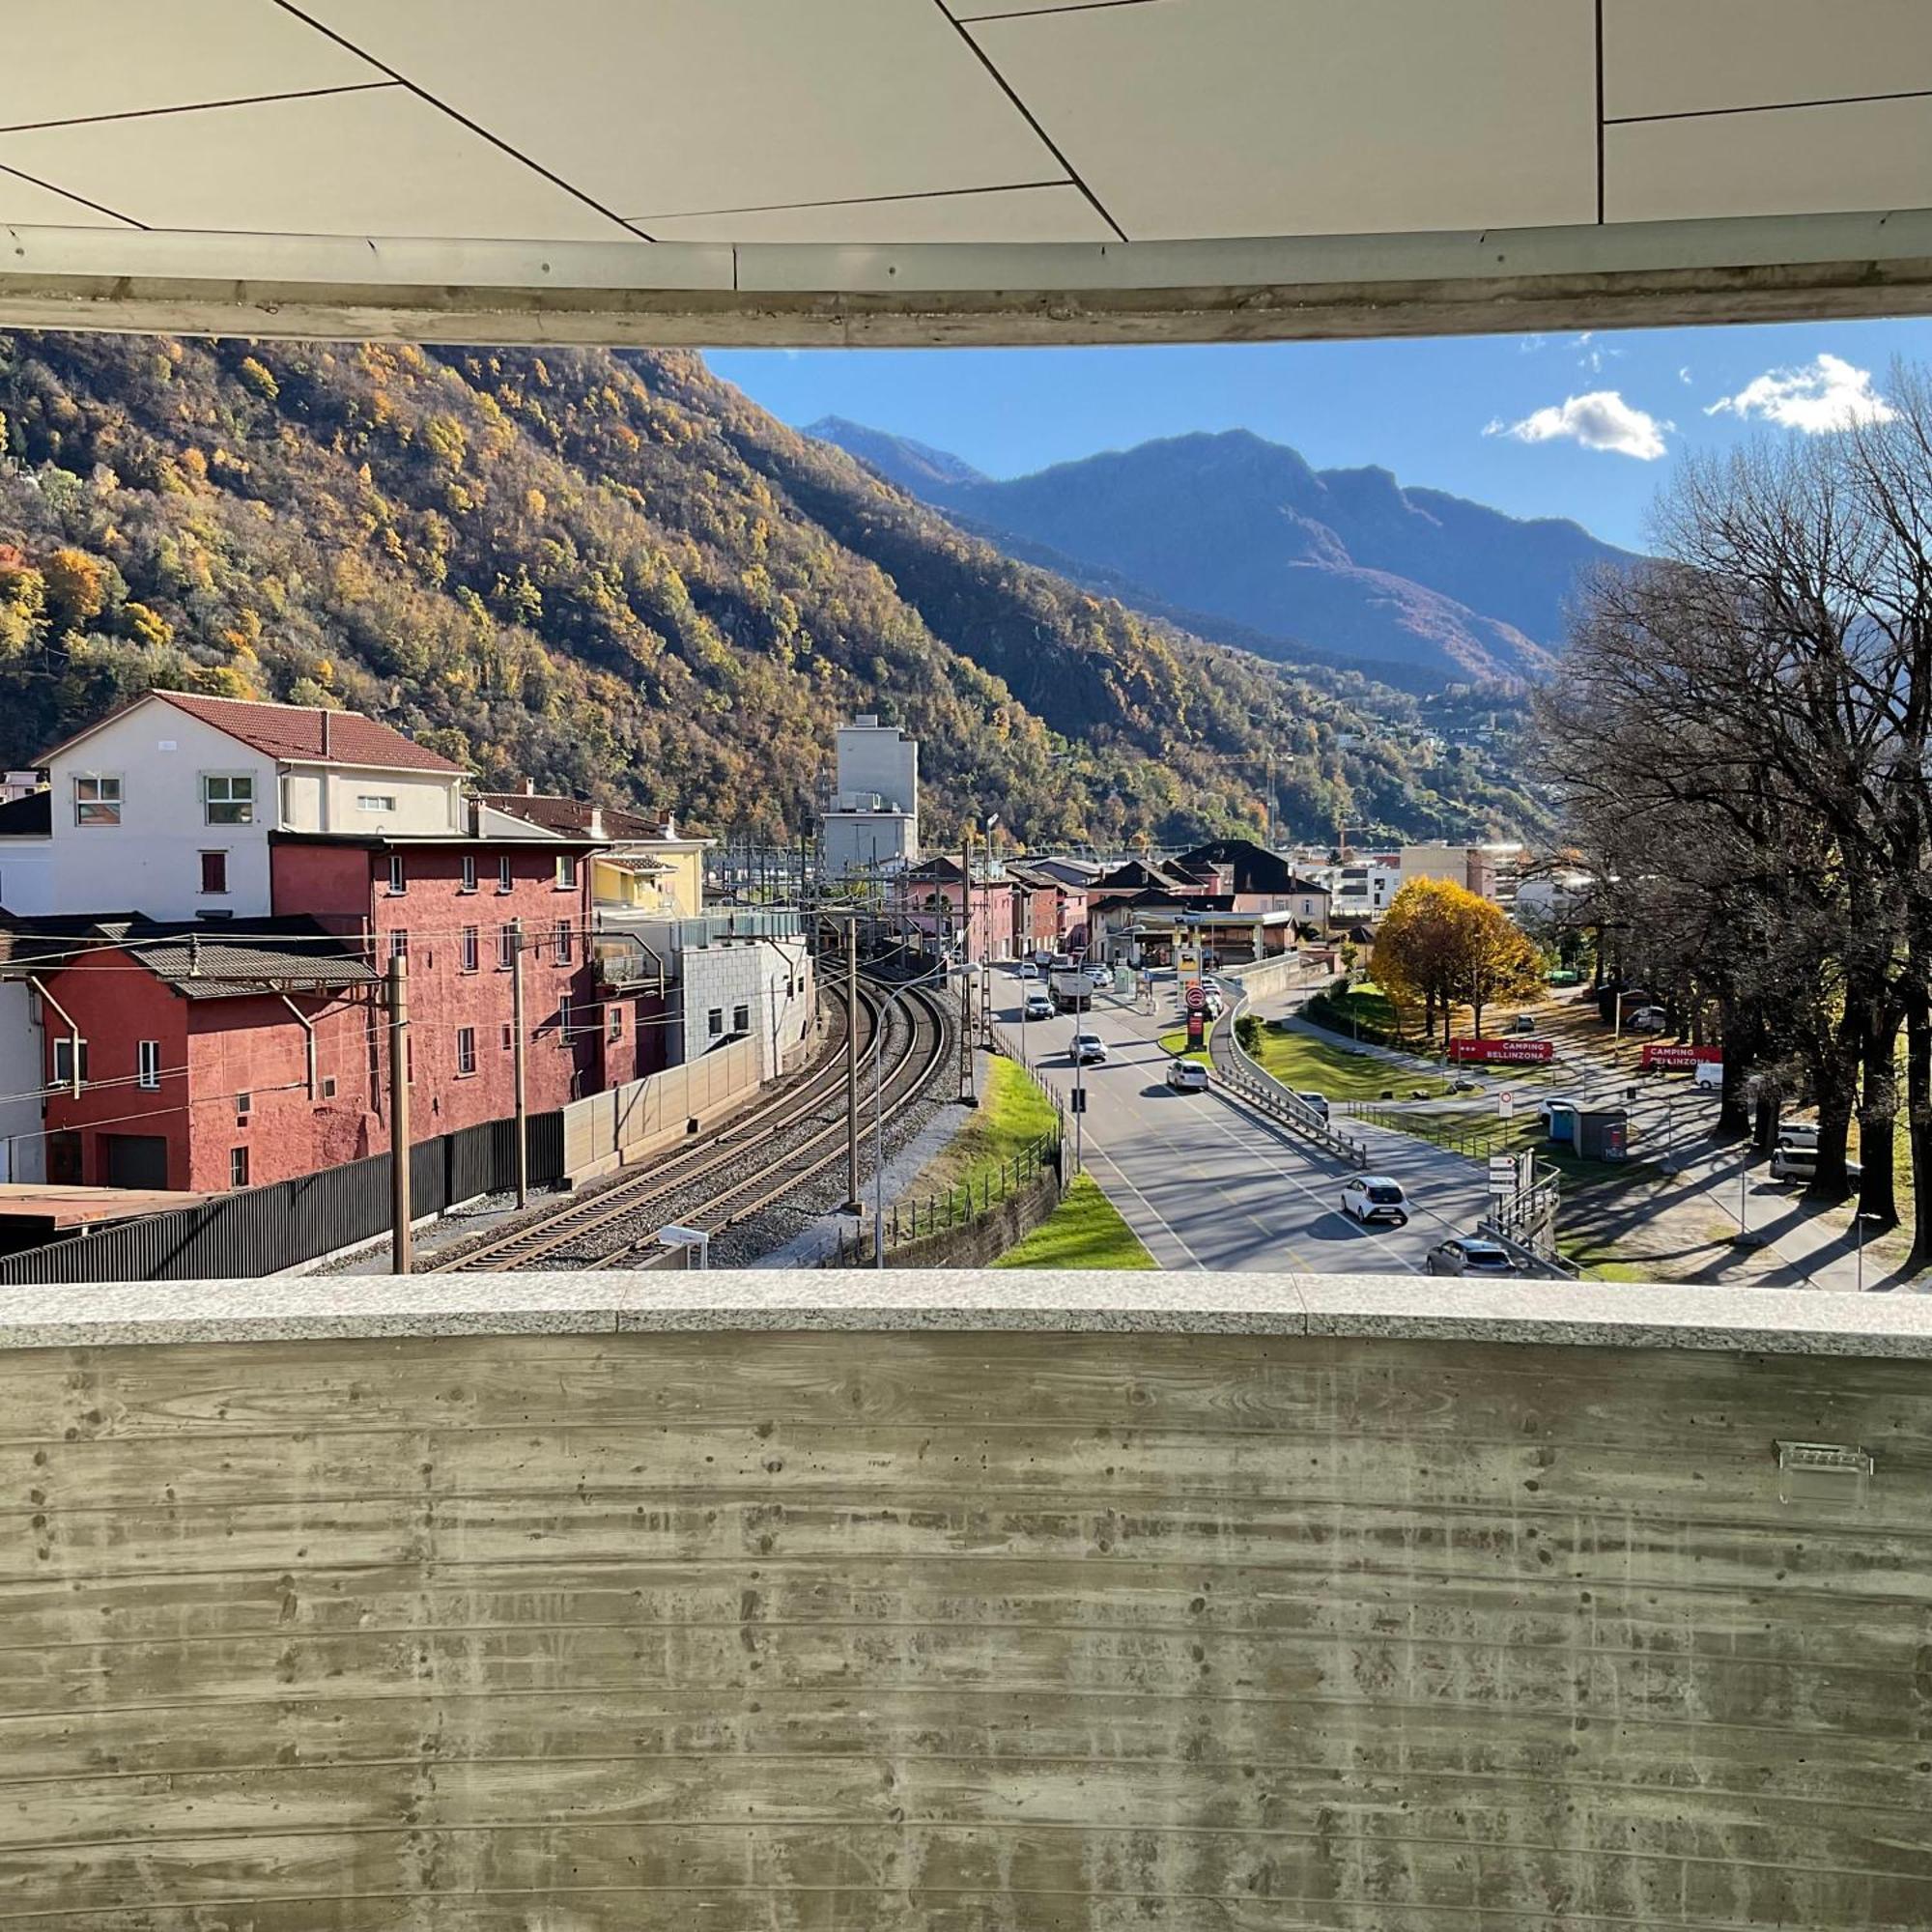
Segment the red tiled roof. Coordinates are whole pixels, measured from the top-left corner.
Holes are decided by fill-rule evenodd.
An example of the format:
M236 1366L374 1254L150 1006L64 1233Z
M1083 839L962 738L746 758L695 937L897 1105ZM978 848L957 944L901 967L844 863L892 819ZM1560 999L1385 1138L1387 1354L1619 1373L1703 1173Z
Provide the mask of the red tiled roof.
M478 794L483 804L554 833L586 835L594 806L590 802L552 795L518 792ZM600 817L605 837L616 839L654 839L664 837L664 825L652 818L621 808L602 807Z
M150 695L250 746L266 755L281 759L462 775L465 768L362 714L156 690ZM41 754L43 763L87 732L82 732Z

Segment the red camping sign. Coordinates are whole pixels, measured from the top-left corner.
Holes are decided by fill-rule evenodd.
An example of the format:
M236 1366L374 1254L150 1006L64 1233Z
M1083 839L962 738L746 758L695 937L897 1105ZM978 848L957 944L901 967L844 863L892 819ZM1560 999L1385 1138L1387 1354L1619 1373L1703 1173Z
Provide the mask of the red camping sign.
M1546 1039L1467 1037L1452 1039L1449 1048L1449 1058L1453 1064L1489 1063L1525 1064L1549 1062L1553 1056L1553 1043Z
M1701 1064L1722 1064L1722 1047L1675 1044L1650 1043L1641 1048L1641 1070L1677 1071L1688 1070Z

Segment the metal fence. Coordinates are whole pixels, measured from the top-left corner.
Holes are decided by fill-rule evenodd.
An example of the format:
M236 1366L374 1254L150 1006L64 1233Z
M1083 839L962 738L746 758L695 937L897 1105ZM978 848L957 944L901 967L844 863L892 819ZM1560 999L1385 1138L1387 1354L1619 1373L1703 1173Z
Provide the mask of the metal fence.
M1520 1151L1522 1122L1492 1118L1476 1121L1357 1102L1350 1107L1349 1118L1425 1140L1432 1144L1472 1158L1486 1158L1493 1152Z
M390 1155L386 1152L318 1173L232 1193L207 1203L74 1236L0 1259L0 1285L21 1285L260 1276L374 1237L391 1226ZM431 1215L476 1195L504 1191L515 1184L515 1122L504 1119L418 1142L411 1150L412 1201L416 1215ZM554 1110L526 1122L530 1182L548 1186L564 1179L562 1113Z
M895 1250L982 1219L1011 1195L1034 1183L1045 1172L1061 1173L1061 1136L1058 1129L1035 1140L1007 1160L950 1188L893 1204L885 1224L885 1246L888 1257ZM868 1264L876 1242L869 1222L848 1235L840 1231L836 1253L825 1264L846 1266Z

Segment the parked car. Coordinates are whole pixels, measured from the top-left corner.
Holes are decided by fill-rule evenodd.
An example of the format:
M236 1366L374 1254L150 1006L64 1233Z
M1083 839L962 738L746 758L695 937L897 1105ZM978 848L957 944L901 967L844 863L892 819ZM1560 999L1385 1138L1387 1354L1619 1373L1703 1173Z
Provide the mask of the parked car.
M1043 992L1037 991L1028 995L1024 1003L1024 1017L1029 1021L1038 1021L1052 1018L1054 1014L1054 1005L1050 996Z
M1572 1094L1551 1095L1539 1103L1537 1110L1538 1121L1546 1129L1549 1125L1554 1109L1567 1108L1573 1110L1582 1110L1588 1103L1580 1096Z
M1512 1020L1509 1030L1514 1035L1530 1035L1535 1033L1537 1024L1534 1015L1525 1012L1516 1014Z
M1218 990L1208 990L1205 993L1203 1009L1209 1019L1221 1017L1226 1008L1223 997Z
M1781 1139L1774 1151L1770 1165L1770 1177L1775 1181L1808 1183L1815 1175L1819 1158L1814 1128L1811 1140L1798 1145ZM1849 1159L1846 1164L1847 1178L1855 1183L1861 1179L1861 1165Z
M1179 1057L1170 1062L1165 1074L1165 1083L1169 1089L1179 1092L1204 1092L1209 1089L1208 1069L1199 1062L1188 1058Z
M1399 1182L1388 1177L1363 1176L1350 1179L1345 1185L1341 1197L1342 1211L1364 1226L1383 1220L1399 1227L1406 1224L1408 1217L1405 1193Z
M1656 1006L1638 1007L1634 1011L1626 1010L1624 1025L1627 1031L1638 1033L1662 1033L1667 1029L1668 1017L1665 1009Z
M1302 1091L1296 1093L1295 1097L1325 1122L1330 1119L1330 1104L1326 1096L1317 1092Z
M1778 1144L1792 1148L1815 1151L1819 1143L1820 1130L1816 1122L1790 1122L1779 1123L1777 1134Z
M1428 1274L1443 1276L1484 1275L1504 1275L1516 1272L1516 1264L1508 1251L1496 1242L1478 1238L1451 1238L1438 1244L1426 1257L1425 1267Z
M1100 963L1090 963L1086 970L1089 979L1096 988L1103 989L1111 987L1113 980L1112 969Z
M1097 1036L1091 1033L1081 1032L1074 1035L1069 1051L1069 1059L1074 1065L1104 1064L1108 1060L1106 1045Z

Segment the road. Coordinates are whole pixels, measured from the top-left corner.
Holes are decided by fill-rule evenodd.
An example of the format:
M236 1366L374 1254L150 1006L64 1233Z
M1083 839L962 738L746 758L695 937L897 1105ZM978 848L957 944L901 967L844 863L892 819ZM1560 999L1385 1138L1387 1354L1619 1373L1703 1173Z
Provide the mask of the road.
M1398 1179L1411 1199L1406 1228L1362 1228L1339 1210L1341 1189L1351 1169L1216 1094L1177 1094L1163 1083L1169 1057L1156 1038L1174 1020L1150 1016L1112 995L1100 995L1077 1027L1097 1034L1108 1048L1108 1064L1084 1069L1087 1105L1081 1131L1084 1164L1163 1268L1421 1273L1427 1251L1448 1236L1471 1231L1485 1207L1481 1174L1472 1164L1406 1135L1375 1132L1376 1170ZM1076 1084L1067 1052L1076 1022L1058 1017L1024 1024L1026 1056L1040 1079L1065 1099ZM995 1015L1012 1041L1021 1040L1020 980L1004 969L993 978ZM1172 1006L1171 987L1161 988L1162 1014Z

